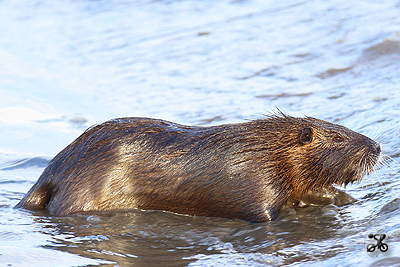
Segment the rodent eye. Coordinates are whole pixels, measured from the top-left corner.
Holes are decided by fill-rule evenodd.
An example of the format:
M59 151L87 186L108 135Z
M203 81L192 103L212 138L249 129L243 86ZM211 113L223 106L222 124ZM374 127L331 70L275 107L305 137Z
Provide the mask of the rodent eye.
M313 133L311 128L309 127L304 127L300 132L299 142L304 145L309 144L312 142L313 138Z
M340 136L335 136L333 139L333 141L338 142L343 142L344 140L344 138Z

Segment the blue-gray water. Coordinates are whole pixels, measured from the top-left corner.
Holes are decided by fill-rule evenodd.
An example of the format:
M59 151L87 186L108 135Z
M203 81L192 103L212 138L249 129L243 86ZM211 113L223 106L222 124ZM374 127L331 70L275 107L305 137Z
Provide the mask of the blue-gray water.
M2 0L0 7L0 266L169 266L322 266L400 266L400 183L399 179L400 143L400 1L353 1L343 0L321 1L278 0L166 1L139 0L135 1L34 1ZM257 224L222 219L191 217L158 212L141 211L106 213L59 218L44 213L12 209L34 183L50 159L79 135L86 127L115 117L132 116L154 117L192 125L211 125L236 122L257 118L277 108L286 113L296 116L308 115L341 124L378 140L382 145L385 155L392 157L385 166L369 175L359 184L349 186L344 190L359 201L343 207L306 208L282 213L276 221ZM388 235L389 252L369 256L366 251L369 233L384 233Z

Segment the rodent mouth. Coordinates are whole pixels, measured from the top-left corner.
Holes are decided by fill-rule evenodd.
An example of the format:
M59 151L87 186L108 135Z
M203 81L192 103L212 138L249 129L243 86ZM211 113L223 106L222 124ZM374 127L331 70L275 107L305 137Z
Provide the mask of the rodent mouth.
M382 160L381 150L379 144L371 140L363 149L356 151L352 151L352 147L344 153L331 155L325 162L325 166L321 172L330 177L329 173L334 174L331 178L328 178L324 185L324 186L336 184L342 187L355 182L359 183L365 176L370 174L372 171L376 170ZM349 155L349 157L343 157L343 155Z
M349 177L348 182L343 183L346 185L349 183L357 182L359 183L365 176L370 174L372 171L376 170L376 166L380 164L377 164L382 160L381 151L379 144L375 143L377 144L373 147L369 147L361 158L358 165L355 166L353 173Z

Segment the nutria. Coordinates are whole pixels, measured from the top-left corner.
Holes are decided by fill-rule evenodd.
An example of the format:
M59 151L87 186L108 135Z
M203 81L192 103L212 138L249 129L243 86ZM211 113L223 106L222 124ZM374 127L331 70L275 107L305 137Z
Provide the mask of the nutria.
M380 145L374 141L345 127L310 117L296 118L281 113L269 115L265 118L242 123L205 127L185 126L162 120L146 118L123 118L111 120L99 125L92 126L51 160L36 183L17 206L33 209L48 209L52 215L63 216L81 212L92 211L137 209L169 211L182 214L239 219L254 222L273 220L289 197L297 196L336 184L343 185L361 180L375 165L380 155Z

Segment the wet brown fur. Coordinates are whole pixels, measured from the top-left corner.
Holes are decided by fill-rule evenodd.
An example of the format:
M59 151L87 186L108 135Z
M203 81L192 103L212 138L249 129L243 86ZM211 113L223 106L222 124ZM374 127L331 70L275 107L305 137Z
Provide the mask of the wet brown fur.
M150 210L163 210L183 214L241 219L254 222L259 222L274 219L288 198L335 184L344 185L361 179L375 164L380 154L379 144L364 136L341 126L310 117L299 118L278 114L261 119L242 123L207 127L197 127L185 126L161 120L142 118L130 118L114 119L90 128L57 155L43 172L39 179L17 206L34 209L48 209L52 215L63 216L85 211L122 210L136 208Z

